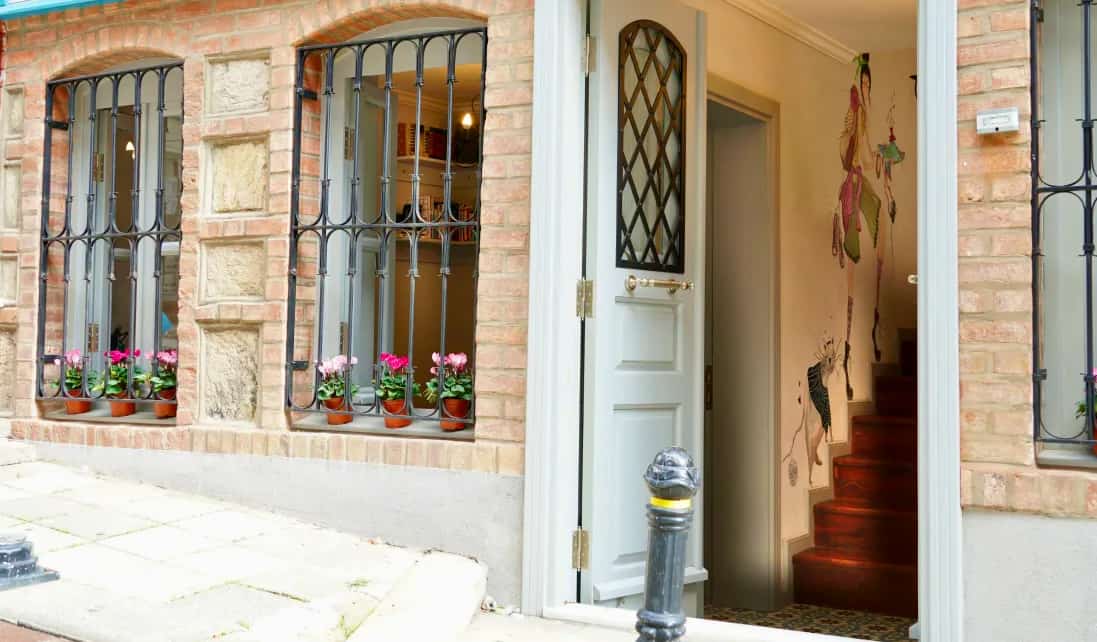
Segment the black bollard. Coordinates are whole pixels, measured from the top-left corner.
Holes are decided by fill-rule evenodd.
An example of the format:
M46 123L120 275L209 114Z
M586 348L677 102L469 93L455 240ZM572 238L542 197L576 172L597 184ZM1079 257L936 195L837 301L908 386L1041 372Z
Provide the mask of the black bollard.
M684 638L686 618L682 608L686 547L693 516L692 500L700 484L697 470L692 459L686 451L680 448L670 448L659 452L643 477L652 496L647 507L649 526L649 541L646 571L644 606L637 614L636 630L640 635L637 642L673 642Z

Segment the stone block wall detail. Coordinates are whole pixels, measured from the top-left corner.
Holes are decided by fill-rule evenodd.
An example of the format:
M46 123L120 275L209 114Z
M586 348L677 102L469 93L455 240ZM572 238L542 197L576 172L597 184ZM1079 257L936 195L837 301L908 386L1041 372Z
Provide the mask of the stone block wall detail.
M209 92L207 96L208 113L216 115L248 112L265 111L269 108L270 85L270 62L267 54L261 57L211 58L209 62Z
M260 375L259 327L223 326L208 326L201 329L202 355L200 365L202 373L200 406L204 420L254 423L257 414L259 379Z
M211 180L212 214L234 214L260 212L266 210L269 156L267 142L259 140L244 140L240 141L218 142L211 144L211 162L209 170Z
M18 306L0 307L0 325L14 328L17 365L14 414L19 436L111 446L197 450L237 448L237 439L256 445L257 453L325 457L514 474L523 472L532 93L533 0L276 0L265 3L205 3L186 0L131 0L8 21L0 123L4 136L3 168L19 167L19 177L4 176L0 186L19 183L20 199L0 198L0 256L18 256ZM466 444L290 432L284 407L288 249L296 46L340 42L396 20L454 16L485 21L489 32L482 209L483 226L477 313L477 442ZM94 73L152 58L172 58L184 61L184 103L182 201L183 215L178 284L180 373L178 429L102 427L45 421L34 397L34 385L45 83L48 79ZM209 345L240 352L245 344L254 350L246 369L250 384L231 383L210 370ZM241 276L235 284L210 279L210 266ZM230 247L244 251L254 262L229 258ZM317 138L306 138L305 154L311 154ZM231 422L247 422L251 427L223 428ZM10 220L20 232L6 230Z
M11 326L0 326L0 414L10 414L13 410L16 385L16 355L15 328Z
M211 242L203 242L201 253L202 271L200 300L207 302L246 299L262 299L266 290L266 253L263 241L233 242Z
M2 200L0 200L0 229L16 231L20 228L20 204L22 189L22 170L21 163L15 162L13 163L4 163L1 170L3 181L0 187L2 191Z

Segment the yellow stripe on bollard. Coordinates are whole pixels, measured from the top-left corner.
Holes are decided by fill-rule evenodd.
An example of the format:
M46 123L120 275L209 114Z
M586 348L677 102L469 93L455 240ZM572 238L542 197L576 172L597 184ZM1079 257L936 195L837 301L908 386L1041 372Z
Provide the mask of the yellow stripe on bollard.
M651 497L650 502L651 505L659 508L677 510L685 510L691 508L692 503L692 499L671 500L654 497Z

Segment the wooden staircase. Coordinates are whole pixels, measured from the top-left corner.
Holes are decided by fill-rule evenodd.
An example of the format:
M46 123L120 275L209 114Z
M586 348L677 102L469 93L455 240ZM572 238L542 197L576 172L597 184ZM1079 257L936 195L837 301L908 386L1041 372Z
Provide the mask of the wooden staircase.
M834 499L814 505L814 547L793 556L794 600L799 603L917 618L917 522L916 425L917 387L911 362L906 359L900 375L875 377L876 415L854 416L851 423L851 453L833 459Z

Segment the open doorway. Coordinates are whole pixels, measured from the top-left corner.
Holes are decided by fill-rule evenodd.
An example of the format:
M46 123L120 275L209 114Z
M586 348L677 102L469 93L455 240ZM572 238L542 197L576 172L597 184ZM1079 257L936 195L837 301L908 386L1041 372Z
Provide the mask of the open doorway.
M838 113L833 133L817 124L788 154L786 119L792 129L807 119L803 103L779 104L753 94L710 74L707 128L704 493L704 618L884 642L906 642L917 615L916 420L915 290L908 281L916 252L913 156L915 98L913 81L900 71L913 63L913 51L858 55L848 70L847 91L826 91L812 106L815 113ZM832 216L788 206L810 191L836 199ZM877 91L888 97L873 109L873 62L878 72ZM830 191L816 188L815 181L834 175Z

